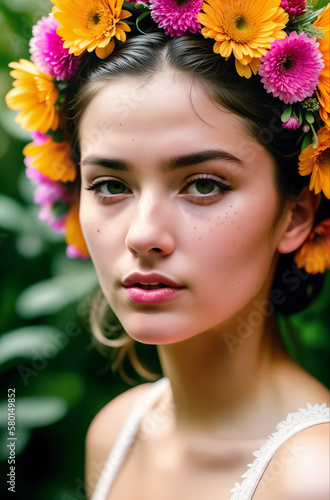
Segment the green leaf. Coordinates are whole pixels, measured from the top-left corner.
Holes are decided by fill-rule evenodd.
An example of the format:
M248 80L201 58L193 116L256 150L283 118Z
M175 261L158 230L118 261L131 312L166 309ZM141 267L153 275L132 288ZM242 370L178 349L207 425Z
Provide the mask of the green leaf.
M3 334L0 339L0 366L7 362L19 358L26 358L30 359L39 354L44 358L52 358L60 352L66 344L67 340L66 335L59 330L53 327L45 325L34 325L10 331Z
M26 396L16 398L16 414L17 422L21 428L35 428L44 427L55 423L62 419L66 415L68 408L67 403L61 398L54 396ZM8 405L8 401L6 400L0 402L0 426L4 426L7 427Z
M4 195L0 195L0 227L17 232L19 232L26 229L27 223L27 217L26 212L23 207L15 200L11 198Z
M24 15L24 13L15 12L10 8L3 2L1 2L0 5L0 11L3 15L7 24L11 29L17 33L21 34L22 32L22 18ZM32 30L32 26L31 24L31 28Z
M306 111L305 113L305 117L306 121L310 124L314 123L315 119L313 114L310 112Z
M97 278L94 270L89 270L78 275L61 276L39 282L31 286L24 290L17 300L16 307L17 313L23 318L32 318L55 313L71 303L79 300L92 290L97 284Z
M311 134L306 134L302 143L301 149L303 150L304 149L309 146L312 142L313 140L313 136L312 138Z
M30 429L24 428L16 428L15 435L17 438L15 445L15 454L17 458L26 448L31 438L32 433ZM7 445L9 441L8 440L8 430L6 429L0 428L0 461L8 461L8 449Z
M290 105L288 106L287 106L281 116L281 119L283 123L287 122L290 119L292 111L292 106Z

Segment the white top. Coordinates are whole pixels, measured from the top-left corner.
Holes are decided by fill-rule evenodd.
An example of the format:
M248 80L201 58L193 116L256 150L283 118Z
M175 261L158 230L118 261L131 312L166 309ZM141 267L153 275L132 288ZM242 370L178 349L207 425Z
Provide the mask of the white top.
M233 494L230 500L251 500L260 480L272 457L282 444L300 431L319 424L330 422L330 410L325 403L321 405L307 405L307 409L300 409L296 412L289 414L286 419L278 424L275 432L271 434L267 442L257 451L252 454L256 457L253 463L247 465L248 470L242 477L242 483L237 483L231 491ZM153 384L137 401L132 411L126 420L104 467L91 500L106 500L109 494L114 481L133 443L144 415L160 397L170 384L168 378L162 378Z

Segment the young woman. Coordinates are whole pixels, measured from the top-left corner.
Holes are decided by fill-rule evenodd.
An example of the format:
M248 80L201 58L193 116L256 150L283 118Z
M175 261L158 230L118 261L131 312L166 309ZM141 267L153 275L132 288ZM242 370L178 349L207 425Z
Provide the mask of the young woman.
M289 119L299 121L292 108L283 128L283 101L266 92L259 76L248 77L254 70L254 61L244 64L244 57L226 60L212 50L213 42L197 33L170 37L160 33L133 36L102 61L94 57L86 59L67 91L67 119L75 161L79 166L79 219L86 247L81 248L92 257L104 297L132 340L157 346L164 377L154 384L141 384L110 402L93 420L87 436L86 485L92 500L239 499L291 499L326 500L329 495L329 428L328 393L326 388L293 361L278 338L275 310L302 307L319 292L318 280L314 280L293 263L293 253L297 250L312 274L327 265L322 244L312 256L301 251L305 242L312 242L313 235L327 233L327 222L313 230L315 218L321 221L324 204L319 189L310 190L308 176L299 175L297 141L301 132L287 129ZM54 18L61 22L66 7L55 1ZM72 233L75 205L72 200L67 231ZM314 52L314 64L323 70L319 55ZM283 72L296 60L285 58ZM277 23L284 11L277 6ZM302 35L308 51L312 42ZM316 149L321 147L321 129ZM57 31L65 39L64 29ZM31 149L26 153L32 162Z

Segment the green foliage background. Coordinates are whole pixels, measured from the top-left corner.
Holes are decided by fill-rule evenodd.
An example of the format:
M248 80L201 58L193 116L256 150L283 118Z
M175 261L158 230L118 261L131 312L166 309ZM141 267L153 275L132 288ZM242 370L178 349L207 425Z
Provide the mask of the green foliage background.
M0 191L0 367L1 381L0 410L0 498L63 500L84 500L83 473L85 433L94 415L111 399L129 386L111 371L111 359L101 356L97 351L87 326L87 318L93 292L97 287L96 277L90 262L70 261L65 256L65 247L61 236L53 234L37 217L38 209L33 203L32 187L25 177L21 150L31 137L14 122L15 114L5 107L4 98L12 83L8 68L8 62L22 58L29 59L28 44L32 27L42 15L47 15L53 5L47 0L0 0L0 85L1 91L0 114ZM328 275L323 294L308 310L291 318L289 322L280 317L280 322L288 348L307 369L325 383L328 384L329 338L329 318L328 313L330 284ZM8 458L6 417L8 388L15 388L17 409L16 492L14 496L7 491ZM317 6L328 3L321 0Z

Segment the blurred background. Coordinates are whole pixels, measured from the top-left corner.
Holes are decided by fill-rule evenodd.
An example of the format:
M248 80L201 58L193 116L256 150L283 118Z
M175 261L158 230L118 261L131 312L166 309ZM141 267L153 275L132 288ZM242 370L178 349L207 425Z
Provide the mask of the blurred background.
M8 63L23 58L29 59L28 43L33 25L43 16L50 12L52 5L49 0L0 0L0 162L0 363L1 383L0 408L0 497L23 500L85 500L83 480L84 440L88 426L95 414L112 398L130 386L111 370L112 358L101 355L96 348L88 327L88 316L97 282L91 263L66 258L62 236L54 234L38 217L38 207L34 205L31 183L25 178L22 150L31 137L14 122L15 113L5 108L4 97L11 87L12 79L9 74ZM291 353L312 373L328 386L329 346L329 328L328 299L330 291L330 282L328 274L323 293L304 313L294 315L289 320L279 317L283 337ZM8 466L7 391L14 387L16 396L16 494L8 493ZM143 380L136 378L138 384Z

